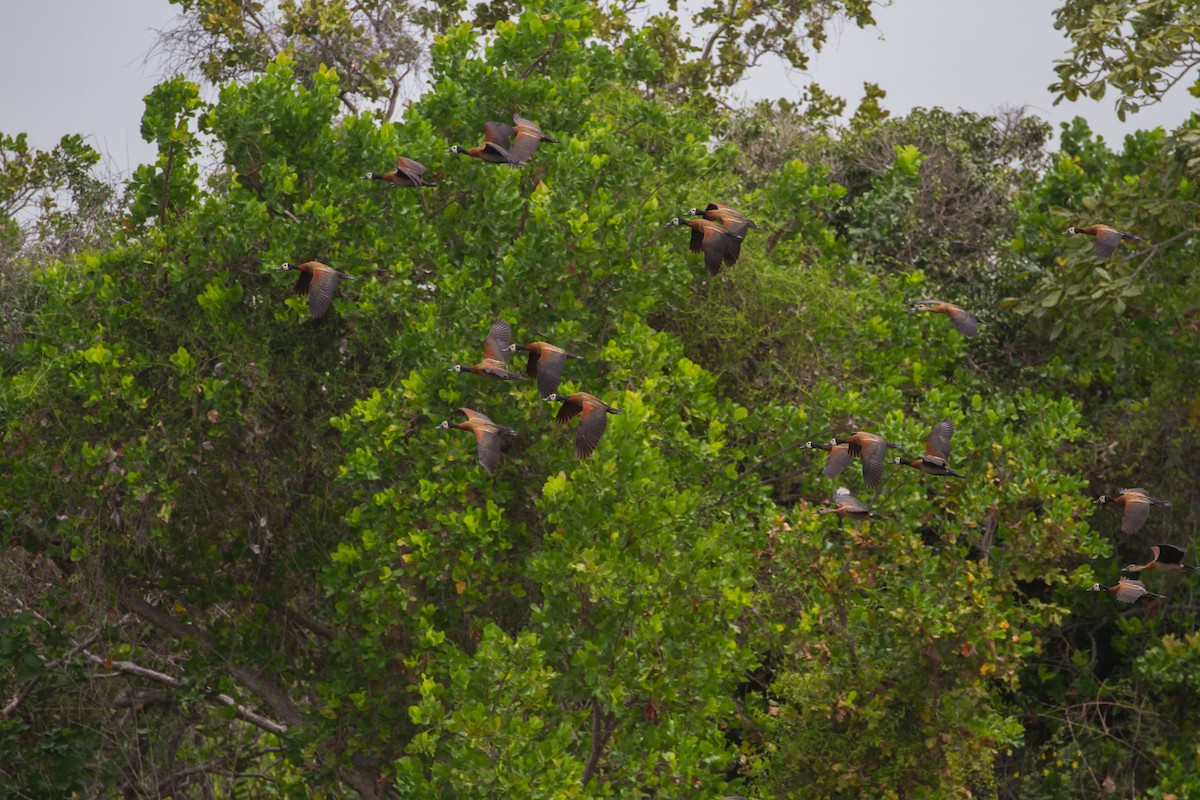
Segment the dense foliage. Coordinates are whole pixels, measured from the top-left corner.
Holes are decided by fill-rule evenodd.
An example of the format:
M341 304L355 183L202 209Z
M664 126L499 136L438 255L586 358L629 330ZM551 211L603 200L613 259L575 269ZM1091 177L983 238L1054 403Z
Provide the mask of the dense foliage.
M16 797L951 797L1184 797L1194 791L1200 654L1192 579L1145 576L1171 600L1124 610L1084 589L1165 540L1185 546L1199 496L1185 481L1197 448L1194 309L1196 118L1177 132L1142 132L1116 154L1078 122L1051 156L1040 121L925 110L890 119L873 89L845 129L823 112L764 107L718 116L708 94L660 89L699 75L662 43L669 13L644 26L582 0L478 7L470 24L413 17L441 32L429 50L430 88L393 122L350 110L356 96L387 102L381 62L356 75L320 60L314 38L263 56L266 40L188 0L217 53L210 78L230 78L210 104L184 76L162 82L148 98L142 133L160 154L131 177L121 211L95 212L90 236L65 240L89 194L24 229L17 202L81 185L94 156L70 138L48 155L5 137L3 333L0 429L0 795ZM584 357L566 368L563 391L588 391L619 408L593 457L581 461L533 386L448 371L476 359L494 317L510 321L517 341L546 339ZM954 480L889 464L881 491L867 492L857 464L833 481L804 441L875 430L916 456L935 422L952 418ZM755 219L738 263L711 278L668 219L711 201L728 202ZM754 27L774 4L753 4L712 41L800 56L795 23L806 18L811 46L832 14L868 15L869 3L786 4L785 28ZM517 110L557 138L517 170L446 153ZM1090 517L1089 495L1140 484L1176 502L1135 536L1121 537L1116 514ZM353 274L319 322L273 266L315 259ZM517 430L494 476L479 469L471 436L436 426L463 405ZM1092 215L1141 232L1149 244L1099 264L1064 228ZM912 300L936 295L980 311L982 334L967 341L941 317L909 313ZM414 191L361 179L403 154L425 163L438 186ZM842 483L887 519L857 522L814 513ZM320 23L341 30L376 4L344 2ZM774 151L761 147L763 131L790 132ZM280 4L285 26L309 4Z

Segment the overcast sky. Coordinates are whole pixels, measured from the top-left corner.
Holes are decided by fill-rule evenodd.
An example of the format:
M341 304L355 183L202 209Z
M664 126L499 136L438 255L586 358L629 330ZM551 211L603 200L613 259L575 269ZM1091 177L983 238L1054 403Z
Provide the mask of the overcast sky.
M1139 128L1178 125L1198 104L1181 85L1165 102L1133 116L1124 125L1116 119L1111 100L1053 104L1046 87L1054 80L1053 61L1065 55L1067 42L1052 26L1053 0L897 0L893 6L877 11L878 27L864 31L848 26L814 59L807 74L790 73L777 63L762 67L737 90L742 98L798 98L805 85L815 80L828 91L846 97L852 111L861 95L863 81L877 82L888 94L883 106L898 115L917 105L988 113L1003 107L1025 106L1056 125L1079 114L1115 145L1126 132ZM0 132L27 132L34 147L49 148L65 133L81 133L107 157L107 171L124 173L155 155L139 134L143 98L160 77L158 65L144 63L159 30L169 25L176 9L165 0L0 0L0 75Z

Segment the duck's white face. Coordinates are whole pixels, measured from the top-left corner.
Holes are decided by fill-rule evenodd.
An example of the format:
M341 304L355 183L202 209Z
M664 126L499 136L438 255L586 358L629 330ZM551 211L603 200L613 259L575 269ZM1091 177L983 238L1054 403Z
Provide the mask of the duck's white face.
M550 402L559 400L559 395L556 393L551 393L542 399L545 401Z
M448 420L441 422L437 427L440 429L448 429L452 423Z
M1101 591L1105 588L1098 583L1096 583L1087 589L1087 591Z

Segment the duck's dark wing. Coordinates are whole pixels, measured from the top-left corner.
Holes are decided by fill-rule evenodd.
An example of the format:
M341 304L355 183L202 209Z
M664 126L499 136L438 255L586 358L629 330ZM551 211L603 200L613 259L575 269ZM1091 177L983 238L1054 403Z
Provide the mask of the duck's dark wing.
M948 315L959 333L968 338L973 337L978 333L978 320L976 316L956 306L950 305Z
M556 139L546 136L536 124L519 116L514 113L513 120L516 127L515 138L511 145L510 149L514 162L519 164L524 163L534 154L541 142L548 142L557 143Z
M484 354L485 360L490 359L500 361L507 364L511 355L509 348L511 341L511 326L504 320L498 317L493 323L485 340L484 347Z
M526 368L526 375L532 378L537 377L538 371L538 366L540 359L540 352L534 348L527 351L529 356ZM540 395L544 398L548 393Z
M426 169L426 167L418 162L402 157L397 157L397 167L396 171L397 177L402 179L399 183L416 187L430 185L422 177Z
M1095 255L1101 258L1107 258L1113 254L1122 241L1122 237L1120 232L1112 229L1106 229L1098 232L1095 237L1094 251Z
M1182 564L1185 553L1185 551L1175 546L1167 544L1155 546L1150 547L1155 561L1163 564L1172 565L1177 565Z
M397 169L408 172L419 177L423 176L426 170L424 165L414 160L399 155L396 160Z
M478 420L490 424L494 424L490 418L481 413L468 408L459 408L454 410L461 413L469 419L467 420Z
M477 441L477 456L480 464L487 473L493 473L499 463L501 452L501 446L500 435L494 426L474 426L473 431Z
M303 294L307 293L310 285L312 276L311 273L302 271L299 275L293 287L293 292L296 294Z
M936 424L927 438L925 451L927 456L936 456L944 463L950 458L950 441L955 429L952 420L948 418Z
M713 227L706 227L702 233L702 248L705 259L705 264L708 274L714 276L719 273L722 263L726 256L726 247L728 239L722 232Z
M1122 532L1126 534L1133 534L1142 527L1148 518L1150 508L1150 504L1145 496L1125 494Z
M315 319L324 315L330 306L340 277L339 273L333 270L321 270L313 276L308 294L308 302L311 318Z
M551 351L543 353L540 357L531 353L530 363L536 365L536 373L538 384L539 396L545 397L557 391L561 376L567 359L566 354L562 352Z
M540 132L533 133L523 128L518 128L516 135L509 150L512 162L516 164L524 164L536 151L541 141Z
M1126 603L1132 603L1148 592L1141 581L1123 578L1119 581L1117 590L1115 593L1116 598L1121 602Z
M864 479L868 488L877 488L882 481L884 461L887 447L883 441L871 441L861 448L861 456Z
M575 444L575 453L577 458L588 458L594 451L607 427L607 414L605 408L589 404L584 408L577 434Z
M869 513L864 504L857 498L852 495L846 494L837 496L835 502L840 503L845 513Z
M509 125L501 122L490 121L484 123L485 139L485 143L490 144L497 145L505 151L509 148L512 139L515 133L513 128Z
M828 456L822 473L827 477L835 477L841 474L853 461L853 457L849 451L849 446L845 444L840 444L832 447L828 452Z
M564 424L584 410L582 404L568 398L564 402L555 418L555 422L559 424Z
M731 266L736 263L740 255L742 240L732 235L723 235L726 243L723 255L724 265Z

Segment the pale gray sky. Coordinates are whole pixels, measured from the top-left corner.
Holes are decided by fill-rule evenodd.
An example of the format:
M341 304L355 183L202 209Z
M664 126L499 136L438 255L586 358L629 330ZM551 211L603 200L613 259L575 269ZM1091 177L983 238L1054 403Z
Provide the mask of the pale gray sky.
M1054 80L1053 61L1066 53L1066 41L1052 26L1053 0L900 0L877 12L878 28L864 31L848 26L814 59L808 74L790 74L777 63L761 67L737 91L745 99L798 97L804 86L815 80L832 93L846 97L852 110L862 93L862 83L870 79L888 91L884 106L897 115L915 106L959 108L986 113L1002 107L1023 105L1055 124L1081 114L1115 146L1127 131L1158 125L1174 127L1199 105L1180 85L1165 102L1119 123L1110 99L1053 105L1047 86ZM165 0L0 0L0 75L0 132L27 132L34 147L51 148L64 133L81 133L108 158L106 171L126 173L155 155L139 134L143 97L160 78L157 65L142 62L155 40L155 30L168 26L176 10Z

